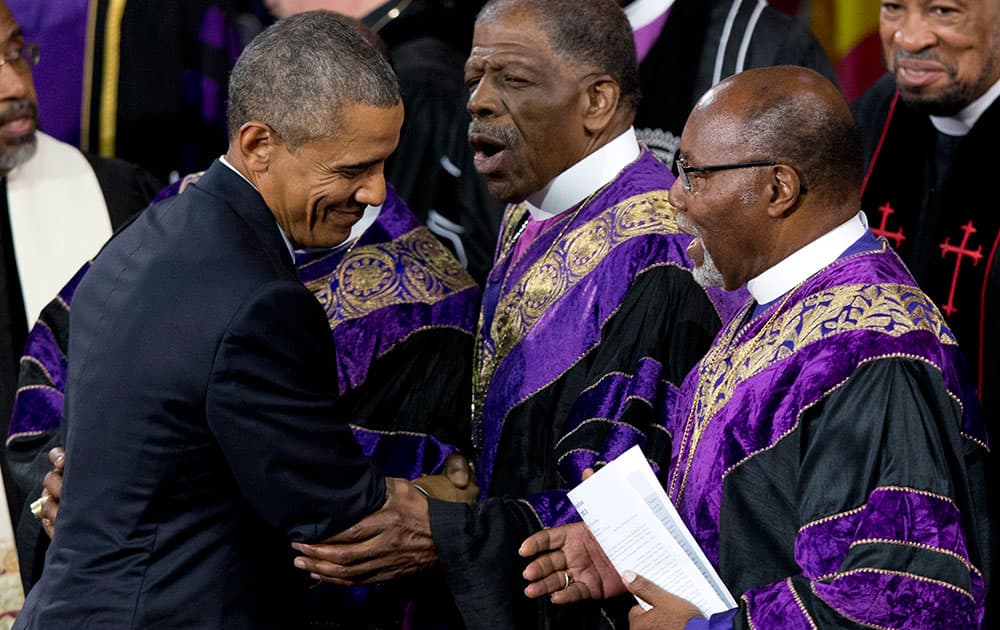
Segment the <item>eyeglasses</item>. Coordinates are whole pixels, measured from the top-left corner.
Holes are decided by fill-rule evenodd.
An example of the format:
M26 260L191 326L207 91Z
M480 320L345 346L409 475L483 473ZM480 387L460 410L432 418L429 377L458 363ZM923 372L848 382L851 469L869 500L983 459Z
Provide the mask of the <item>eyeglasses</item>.
M21 63L26 62L29 67L35 67L38 63L40 59L40 46L37 44L26 44L19 47L8 48L0 57L0 67L9 64L16 69L22 69Z
M691 183L689 178L689 174L696 173L704 173L755 167L774 166L779 163L771 161L753 161L718 165L704 166L691 166L685 165L682 159L675 160L678 178L686 191L693 192Z

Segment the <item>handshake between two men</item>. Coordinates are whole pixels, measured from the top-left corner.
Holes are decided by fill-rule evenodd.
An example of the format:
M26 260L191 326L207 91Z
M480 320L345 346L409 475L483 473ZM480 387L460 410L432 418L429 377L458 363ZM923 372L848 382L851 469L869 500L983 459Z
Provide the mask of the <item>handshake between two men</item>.
M386 582L432 568L437 562L428 513L428 497L454 502L475 503L479 493L468 459L455 453L446 459L440 473L421 477L413 481L397 478L386 478L386 501L383 507L342 532L318 544L292 543L293 548L301 555L294 559L295 566L310 573L313 579L344 586L353 586ZM636 605L629 614L630 629L681 627L701 613L691 603L664 591L641 576L628 572L620 576L585 525L578 523L542 530L525 540L519 550L520 556L535 559L524 569L523 576L529 583L524 592L529 599L550 595L554 604L565 604L590 599L606 599L630 592L653 606L648 612ZM45 475L43 495L33 503L33 512L50 538L54 536L66 459L64 448L57 447L48 452L53 468ZM583 476L586 480L593 473L589 469Z
M459 453L446 458L439 474L426 475L412 481L398 478L386 478L386 501L381 509L369 515L348 529L318 544L293 543L292 547L302 554L294 560L295 566L309 572L314 579L345 586L379 583L420 572L435 565L437 558L432 539L428 513L427 496L451 502L474 503L479 494L468 460ZM62 492L63 471L66 461L64 448L56 446L48 454L53 467L44 478L42 496L32 504L32 511L49 537L53 538Z

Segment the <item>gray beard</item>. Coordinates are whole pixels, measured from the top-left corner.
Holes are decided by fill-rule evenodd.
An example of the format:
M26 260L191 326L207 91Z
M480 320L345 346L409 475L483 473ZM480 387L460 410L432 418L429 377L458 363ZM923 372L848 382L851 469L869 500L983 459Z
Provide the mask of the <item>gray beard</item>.
M703 259L703 264L694 267L692 274L695 281L704 288L717 287L724 287L724 278L709 253L702 242Z
M11 147L0 153L0 173L5 174L14 168L26 162L33 157L37 149L37 137L34 132L23 142L15 146Z

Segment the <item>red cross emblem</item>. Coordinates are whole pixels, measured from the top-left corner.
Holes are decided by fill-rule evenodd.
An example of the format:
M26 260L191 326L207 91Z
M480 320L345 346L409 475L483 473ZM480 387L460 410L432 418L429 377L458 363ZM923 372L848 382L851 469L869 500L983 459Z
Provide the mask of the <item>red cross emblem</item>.
M895 248L898 249L903 241L906 239L901 227L894 232L888 232L887 223L890 215L894 214L895 210L891 206L888 201L878 209L882 216L879 228L870 228L872 233L878 237L882 237L894 241Z
M966 249L970 236L977 231L970 219L967 224L962 227L964 234L960 245L956 246L951 244L949 236L940 246L943 259L950 253L956 254L956 262L951 284L948 302L942 308L949 317L958 310L954 305L954 299L957 283L962 261L965 256L971 258L975 267L983 257L981 244L976 250Z

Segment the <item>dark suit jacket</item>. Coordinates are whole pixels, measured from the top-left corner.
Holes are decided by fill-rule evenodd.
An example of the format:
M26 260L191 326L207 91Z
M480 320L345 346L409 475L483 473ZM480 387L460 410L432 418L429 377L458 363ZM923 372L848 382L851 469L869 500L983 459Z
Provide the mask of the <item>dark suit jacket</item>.
M67 457L57 534L46 556L46 567L17 621L18 628L286 628L295 623L292 591L305 576L292 568L289 541L317 541L338 532L383 505L385 483L361 453L336 405L334 349L326 318L316 299L297 281L290 256L273 217L257 192L235 173L217 161L191 190L148 209L106 246L74 295L64 417Z

